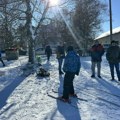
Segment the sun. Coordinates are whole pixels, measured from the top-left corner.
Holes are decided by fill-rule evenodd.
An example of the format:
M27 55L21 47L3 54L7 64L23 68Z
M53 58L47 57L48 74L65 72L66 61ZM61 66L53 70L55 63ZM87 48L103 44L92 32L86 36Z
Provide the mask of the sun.
M50 0L50 6L57 6L59 4L59 0Z

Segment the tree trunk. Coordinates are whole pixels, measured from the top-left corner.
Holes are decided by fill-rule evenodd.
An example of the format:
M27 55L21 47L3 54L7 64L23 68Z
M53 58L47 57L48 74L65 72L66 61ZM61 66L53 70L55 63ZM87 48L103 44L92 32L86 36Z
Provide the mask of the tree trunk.
M33 65L35 61L34 56L35 58L34 49L34 41L32 37L32 33L31 32L30 27L32 24L32 15L31 11L30 0L26 0L27 11L26 12L26 19L27 17L26 22L26 26L27 36L29 44L28 43L29 47L28 45L29 49L28 47L29 51L28 49L29 54L28 52L29 56L29 63L30 61Z
M34 43L32 37L29 37L29 51L28 49L29 55L29 62L33 64L35 63L35 56Z

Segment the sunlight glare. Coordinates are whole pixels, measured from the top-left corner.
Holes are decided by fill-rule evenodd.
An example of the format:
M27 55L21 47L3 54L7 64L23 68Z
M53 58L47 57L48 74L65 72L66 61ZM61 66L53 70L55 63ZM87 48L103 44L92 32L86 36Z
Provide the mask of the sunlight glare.
M59 4L59 0L50 0L50 6L57 6Z

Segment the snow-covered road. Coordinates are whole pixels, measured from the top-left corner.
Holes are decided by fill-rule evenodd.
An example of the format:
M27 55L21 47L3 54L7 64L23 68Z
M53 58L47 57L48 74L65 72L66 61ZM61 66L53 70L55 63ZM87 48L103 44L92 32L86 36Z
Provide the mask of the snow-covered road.
M53 88L56 91L62 92L63 88L63 82L64 76L58 76L58 65L57 61L54 55L48 64L43 56L43 65L50 73L50 77L46 78L41 78L36 76L36 74L32 74L26 77L21 75L21 71L20 67L24 65L27 61L27 59L23 57L19 58L21 59L7 63L9 64L5 68L0 67L0 71L5 72L5 76L0 76L0 120L120 120L120 85L116 82L110 81L110 76L109 67L105 57L103 57L102 68L102 79L97 79L99 78L93 79L91 77L91 62L89 57L81 57L81 61L82 65L80 75L75 77L74 84L77 95L81 98L87 99L88 102L78 100L75 98L71 98L72 103L77 107L74 107L71 105L57 100L47 96L47 92L55 96L58 96L58 93L51 92Z

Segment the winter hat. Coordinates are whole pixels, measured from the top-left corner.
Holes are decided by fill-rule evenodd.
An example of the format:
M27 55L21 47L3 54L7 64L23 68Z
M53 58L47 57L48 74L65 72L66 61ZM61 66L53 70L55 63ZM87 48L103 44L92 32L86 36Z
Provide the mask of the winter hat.
M67 52L75 50L73 48L73 47L74 46L68 46L67 51Z

